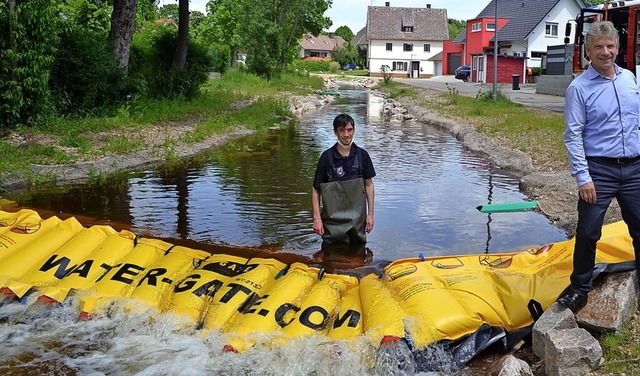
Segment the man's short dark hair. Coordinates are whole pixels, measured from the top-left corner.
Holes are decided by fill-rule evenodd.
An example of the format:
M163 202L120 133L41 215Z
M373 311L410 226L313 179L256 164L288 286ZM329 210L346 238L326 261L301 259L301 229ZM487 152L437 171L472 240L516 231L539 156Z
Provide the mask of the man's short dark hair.
M341 114L337 116L336 117L333 122L333 128L335 133L337 130L346 126L351 123L355 129L355 124L354 119L349 115L345 114Z

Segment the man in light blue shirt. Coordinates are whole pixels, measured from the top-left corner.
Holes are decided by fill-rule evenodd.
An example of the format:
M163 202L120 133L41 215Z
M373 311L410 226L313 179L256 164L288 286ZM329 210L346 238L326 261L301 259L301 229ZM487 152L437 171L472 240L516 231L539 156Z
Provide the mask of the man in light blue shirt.
M595 262L596 244L600 237L606 211L614 197L619 201L623 219L627 225L633 241L637 270L640 275L640 94L635 76L629 71L615 64L619 43L618 33L611 21L593 23L586 36L586 53L590 60L590 67L572 82L566 92L564 143L568 151L572 175L576 178L579 189L578 218L571 284L558 298L558 304L575 311L586 305L591 288Z

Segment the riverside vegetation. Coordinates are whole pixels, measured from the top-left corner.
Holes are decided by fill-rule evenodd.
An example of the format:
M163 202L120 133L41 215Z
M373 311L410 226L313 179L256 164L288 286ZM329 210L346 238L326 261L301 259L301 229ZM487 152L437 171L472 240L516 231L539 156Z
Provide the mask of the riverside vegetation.
M36 173L31 169L32 164L61 165L98 159L106 155L131 153L150 145L167 163L175 162L173 149L223 134L239 127L254 131L263 131L276 124L293 120L294 116L288 112L288 98L292 95L311 94L324 88L323 78L293 72L285 73L279 78L268 81L242 71L232 70L216 80L209 80L199 95L192 100L176 99L133 99L120 107L114 116L106 117L60 117L39 128L17 129L0 137L0 195L2 191L2 179L8 174L20 175L23 180L33 185L50 181L55 177ZM390 98L411 97L413 101L445 117L460 119L504 146L523 151L531 156L537 171L557 171L569 169L562 138L564 128L562 114L528 108L510 101L501 93L494 103L490 92L479 92L476 98L461 97L454 88L445 93L437 93L406 86L394 81L380 84L380 88ZM617 374L640 375L640 318L637 313L619 333L604 334L600 339L605 355L605 365L593 375Z

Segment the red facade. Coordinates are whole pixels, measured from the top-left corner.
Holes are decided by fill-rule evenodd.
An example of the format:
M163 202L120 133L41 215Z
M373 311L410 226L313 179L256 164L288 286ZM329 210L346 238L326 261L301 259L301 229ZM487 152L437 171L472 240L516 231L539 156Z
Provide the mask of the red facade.
M475 82L482 82L493 83L493 43L495 18L494 17L469 20L467 22L465 43L456 44L450 43L444 43L444 61L443 72L450 72L456 67L447 67L449 62L458 60L457 55L460 55L459 61L459 65L467 64L471 65L472 70L471 75L471 80ZM512 74L518 74L522 77L521 82L524 82L524 71L525 59L499 55L498 62L498 83L512 83ZM498 18L498 30L504 26L510 19L507 18Z
M524 69L524 57L502 56L498 55L498 83L512 83L513 75L520 75L519 82L524 83L525 74ZM487 55L486 82L489 83L493 83L494 63L494 59L493 55Z

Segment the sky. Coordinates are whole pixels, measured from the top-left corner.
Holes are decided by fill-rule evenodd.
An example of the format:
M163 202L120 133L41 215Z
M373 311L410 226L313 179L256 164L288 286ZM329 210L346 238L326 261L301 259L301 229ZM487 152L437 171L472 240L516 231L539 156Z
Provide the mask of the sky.
M386 1L390 1L390 6L395 7L410 7L419 8L426 7L426 4L431 4L431 8L442 8L447 9L447 17L451 19L467 20L473 18L483 10L490 0L470 1L472 0L333 0L333 6L324 14L334 22L328 31L334 31L341 26L348 26L355 35L365 25L367 14L367 6L384 6ZM190 0L190 11L198 10L204 13L206 9L206 4L209 0ZM161 4L172 3L177 3L177 0L161 0Z

